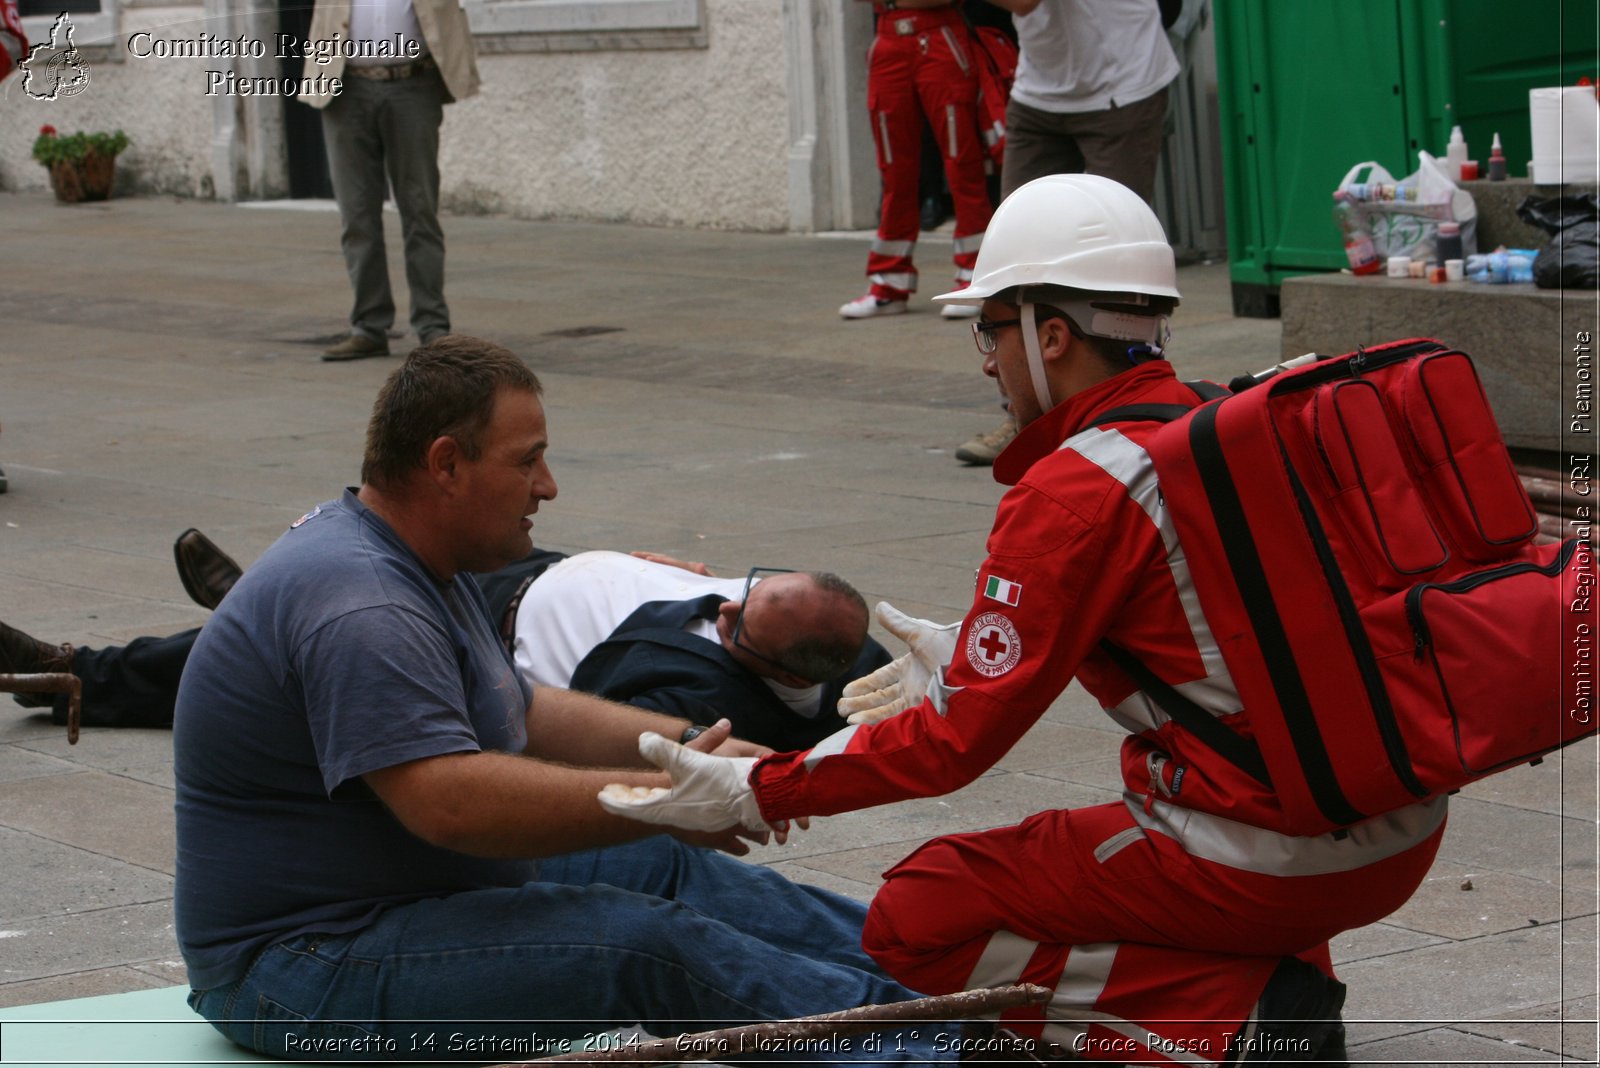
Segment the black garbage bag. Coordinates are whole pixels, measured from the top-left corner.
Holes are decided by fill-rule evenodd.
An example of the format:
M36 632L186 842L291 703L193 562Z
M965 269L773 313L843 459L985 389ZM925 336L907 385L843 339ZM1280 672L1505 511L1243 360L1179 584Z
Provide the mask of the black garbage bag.
M1600 288L1600 198L1590 192L1550 198L1527 197L1517 208L1517 214L1525 222L1543 229L1552 236L1536 256L1532 270L1535 284L1542 288Z

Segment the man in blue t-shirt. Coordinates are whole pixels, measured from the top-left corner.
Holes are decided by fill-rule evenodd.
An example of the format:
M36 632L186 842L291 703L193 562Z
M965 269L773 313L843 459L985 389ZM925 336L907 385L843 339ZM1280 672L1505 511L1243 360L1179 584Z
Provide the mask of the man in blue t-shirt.
M539 381L512 353L480 340L453 335L417 349L381 389L369 426L361 486L305 514L239 581L199 636L183 676L174 723L178 860L175 916L196 1010L237 1044L274 1056L399 1059L555 1053L599 1029L636 1022L664 1034L905 999L913 993L885 978L858 947L864 906L688 844L743 854L748 846L731 834L651 836L643 825L605 813L595 798L605 783L664 788L668 779L637 756L642 731L682 737L687 721L559 689L528 688L513 669L469 571L492 571L530 552L531 515L554 494ZM873 1050L841 1041L833 1059L886 1061L954 1056L927 1026ZM691 744L727 756L755 755L720 723Z

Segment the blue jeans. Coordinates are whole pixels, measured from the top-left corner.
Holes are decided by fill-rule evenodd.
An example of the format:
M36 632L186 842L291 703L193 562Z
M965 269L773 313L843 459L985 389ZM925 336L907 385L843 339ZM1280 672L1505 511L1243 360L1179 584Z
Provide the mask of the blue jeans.
M554 858L541 863L541 880L521 887L464 892L389 908L358 933L298 936L266 948L239 982L190 994L190 1005L232 1041L258 1052L279 1057L490 1062L567 1053L595 1034L634 1023L663 1036L904 1000L916 994L885 977L859 947L865 907L833 893L791 882L775 872L658 836L632 844ZM875 1043L856 1035L831 1049L797 1054L798 1059L885 1063L952 1059L949 1024L887 1032Z

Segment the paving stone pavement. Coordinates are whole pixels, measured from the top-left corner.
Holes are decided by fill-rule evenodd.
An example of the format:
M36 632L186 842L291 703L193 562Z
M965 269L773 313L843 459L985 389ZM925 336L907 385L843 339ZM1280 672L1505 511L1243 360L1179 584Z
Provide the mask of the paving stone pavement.
M834 310L862 290L863 236L773 236L457 216L446 220L454 326L507 343L544 377L560 496L537 515L535 540L559 550L650 548L707 562L724 574L759 565L829 568L911 612L948 620L965 608L999 489L983 470L959 466L953 447L1000 418L963 323L945 322L920 298L909 316L845 323ZM176 580L169 546L183 528L198 525L247 565L300 513L357 479L363 423L392 358L323 365L318 348L341 332L348 296L332 213L151 198L64 207L41 195L0 194L0 226L9 268L0 284L0 462L11 488L0 500L0 618L48 639L102 645L203 623ZM1464 790L1433 874L1411 902L1385 921L1337 939L1355 1059L1364 1064L1596 1063L1596 746L1586 744ZM0 1007L183 982L172 926L172 778L168 732L87 730L76 747L46 717L0 707ZM790 875L866 899L884 868L931 834L1006 824L1042 807L1091 803L1115 797L1117 732L1074 687L998 767L956 795L819 821L798 843L759 857ZM1224 379L1278 359L1279 324L1231 317L1226 265L1184 266L1172 356L1184 374ZM940 291L947 237L923 239L924 292Z

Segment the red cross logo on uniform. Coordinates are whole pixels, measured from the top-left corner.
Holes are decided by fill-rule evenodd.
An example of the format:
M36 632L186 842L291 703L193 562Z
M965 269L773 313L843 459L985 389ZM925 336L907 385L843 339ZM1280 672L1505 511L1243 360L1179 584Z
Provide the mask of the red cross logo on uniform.
M974 620L967 633L966 650L968 661L974 669L985 676L994 677L1008 672L1020 661L1021 642L1015 627L1007 617L999 613L989 612L981 615Z
M1003 659L1003 655L1009 648L1009 644L997 628L989 628L982 633L978 641L978 645L986 661L997 662Z

